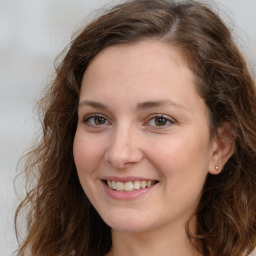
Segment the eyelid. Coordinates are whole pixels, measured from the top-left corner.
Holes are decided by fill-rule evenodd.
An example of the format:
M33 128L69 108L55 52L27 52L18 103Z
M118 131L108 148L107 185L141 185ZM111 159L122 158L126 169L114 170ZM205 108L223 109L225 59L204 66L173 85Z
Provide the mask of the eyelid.
M106 117L105 116L105 115L97 113L90 113L92 114L87 114L83 117L83 121L92 117L102 117L106 119L108 118Z
M157 125L153 126L154 128L159 129L163 129L168 127L178 122L173 118L167 115L163 114L154 114L150 115L147 119L147 121L143 124L146 124L146 126L150 126L147 124L155 118L161 118L165 119L170 122L168 125L158 126Z
M82 120L83 123L86 123L87 126L100 128L100 126L103 126L111 124L111 121L110 123L109 118L102 114L96 113L91 113L93 114L89 114L83 117ZM100 117L104 119L105 119L108 124L98 125L93 125L89 124L88 120L91 118L95 118L96 117Z

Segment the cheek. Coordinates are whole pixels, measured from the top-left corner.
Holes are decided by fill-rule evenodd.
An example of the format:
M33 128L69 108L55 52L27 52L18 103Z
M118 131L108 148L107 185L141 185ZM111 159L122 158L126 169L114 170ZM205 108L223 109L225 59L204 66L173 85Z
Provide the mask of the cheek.
M77 132L74 139L73 150L74 159L77 170L79 175L85 175L93 172L97 166L104 154L102 147L102 143L98 143L90 136L85 136L78 131Z
M193 133L193 136L183 133L181 137L176 134L176 135L172 137L166 138L162 141L152 141L151 145L148 145L148 148L153 149L147 154L151 154L154 165L158 167L158 169L162 170L163 174L167 176L180 175L184 174L185 172L187 176L190 172L193 177L197 172L200 176L202 173L204 177L207 172L209 164L210 154L210 149L209 144L207 138L209 137L205 135L205 138L199 134ZM186 176L183 177L186 178Z

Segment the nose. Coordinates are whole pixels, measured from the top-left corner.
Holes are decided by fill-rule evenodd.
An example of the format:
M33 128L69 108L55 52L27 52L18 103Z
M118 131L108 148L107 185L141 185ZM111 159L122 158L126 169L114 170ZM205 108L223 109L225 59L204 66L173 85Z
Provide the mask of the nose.
M138 132L135 131L135 129L123 126L123 127L116 128L112 133L110 140L109 146L108 146L104 157L106 161L108 161L114 168L119 169L124 169L133 164L139 163L143 158L143 154L139 140Z

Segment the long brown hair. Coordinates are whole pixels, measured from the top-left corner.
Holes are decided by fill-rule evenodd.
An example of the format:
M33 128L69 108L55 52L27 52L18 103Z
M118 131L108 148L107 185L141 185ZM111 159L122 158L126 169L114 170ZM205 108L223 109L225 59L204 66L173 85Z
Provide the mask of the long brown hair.
M218 128L228 123L231 129L226 131L235 141L235 151L219 175L208 175L201 200L198 207L198 226L196 234L192 234L187 230L188 238L197 246L199 240L201 253L208 256L235 256L248 255L256 245L256 98L255 85L243 57L236 46L228 28L211 9L196 1L134 0L115 7L90 23L71 43L68 51L56 69L56 77L45 96L39 104L43 115L43 134L40 142L27 156L25 171L27 177L37 177L35 185L27 191L27 195L18 208L16 214L16 228L23 209L30 209L27 218L27 235L19 247L18 255L49 256L63 255L90 256L101 256L107 253L111 246L111 229L104 223L87 198L79 182L73 158L72 148L77 122L77 108L82 77L91 59L103 49L111 45L132 43L151 38L162 41L180 50L183 54L189 66L195 75L198 92L204 99L209 109L210 115L209 127L213 136Z

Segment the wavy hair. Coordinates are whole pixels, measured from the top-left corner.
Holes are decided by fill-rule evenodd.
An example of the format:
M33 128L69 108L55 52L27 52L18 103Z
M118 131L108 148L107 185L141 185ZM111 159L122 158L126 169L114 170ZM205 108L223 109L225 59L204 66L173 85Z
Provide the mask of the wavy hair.
M233 40L230 31L215 12L197 1L133 0L116 6L87 25L71 43L68 50L56 69L56 77L39 105L43 115L42 128L44 132L40 141L27 156L24 170L27 177L36 177L35 185L27 189L26 197L20 204L16 212L15 222L17 235L19 217L23 218L22 209L28 209L26 221L27 234L19 246L18 255L55 256L73 255L80 256L104 256L112 245L110 228L104 223L87 198L80 184L74 162L72 149L77 122L77 108L82 77L91 59L103 49L111 45L135 43L147 39L155 39L166 43L182 52L191 70L195 74L198 93L205 101L210 113L209 127L213 137L218 127L228 123L231 128L225 132L234 138L235 150L219 175L208 175L206 180L202 197L197 210L198 222L197 232L192 234L187 227L187 236L204 256L235 256L248 255L256 245L256 100L255 83L243 57Z

